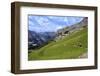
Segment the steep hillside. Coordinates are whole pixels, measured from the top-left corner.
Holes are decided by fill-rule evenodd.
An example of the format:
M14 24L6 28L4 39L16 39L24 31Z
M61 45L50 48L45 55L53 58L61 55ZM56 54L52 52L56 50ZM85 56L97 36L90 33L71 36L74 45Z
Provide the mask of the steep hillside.
M56 59L70 59L77 58L84 53L87 52L87 35L88 37L87 32L87 28L83 28L83 29L70 34L69 35L64 37L64 38L57 41L53 41L50 43L39 49L34 50L34 52L32 49L32 52L28 54L29 61L30 60L41 60Z

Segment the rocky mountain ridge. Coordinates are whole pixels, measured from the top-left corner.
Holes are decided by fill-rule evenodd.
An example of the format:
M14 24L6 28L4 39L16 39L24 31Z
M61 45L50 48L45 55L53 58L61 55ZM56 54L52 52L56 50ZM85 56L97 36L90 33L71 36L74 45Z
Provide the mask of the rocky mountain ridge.
M61 37L67 35L71 33L82 29L82 28L89 27L87 26L88 24L88 18L86 16L82 21L73 25L69 26L63 28L58 30L56 34L57 34L58 37Z

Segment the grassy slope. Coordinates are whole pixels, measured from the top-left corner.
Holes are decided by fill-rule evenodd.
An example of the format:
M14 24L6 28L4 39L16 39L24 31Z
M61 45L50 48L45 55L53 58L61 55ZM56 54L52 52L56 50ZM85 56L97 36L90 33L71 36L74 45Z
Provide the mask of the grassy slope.
M63 39L59 40L56 42L54 42L54 41L39 49L35 51L35 50L30 53L29 54L28 56L29 60L41 60L56 59L68 59L77 58L82 54L87 51L87 29L86 28L80 31L76 32L75 32L67 36ZM82 46L81 48L79 45L80 43Z

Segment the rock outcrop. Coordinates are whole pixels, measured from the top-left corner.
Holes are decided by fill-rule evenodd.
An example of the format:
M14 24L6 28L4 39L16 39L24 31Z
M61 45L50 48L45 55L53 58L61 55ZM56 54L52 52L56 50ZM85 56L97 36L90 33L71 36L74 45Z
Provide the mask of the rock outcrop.
M63 28L58 30L57 32L57 36L61 37L59 36L65 36L71 33L82 29L83 28L84 28L88 26L88 18L86 16L82 21L73 25L69 26Z

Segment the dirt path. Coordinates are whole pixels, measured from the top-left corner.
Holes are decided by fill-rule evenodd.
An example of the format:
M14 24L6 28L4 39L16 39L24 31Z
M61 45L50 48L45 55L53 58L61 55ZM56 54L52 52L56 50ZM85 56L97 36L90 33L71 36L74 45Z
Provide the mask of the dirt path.
M87 52L85 53L78 57L81 58L87 58L88 57L88 53Z

